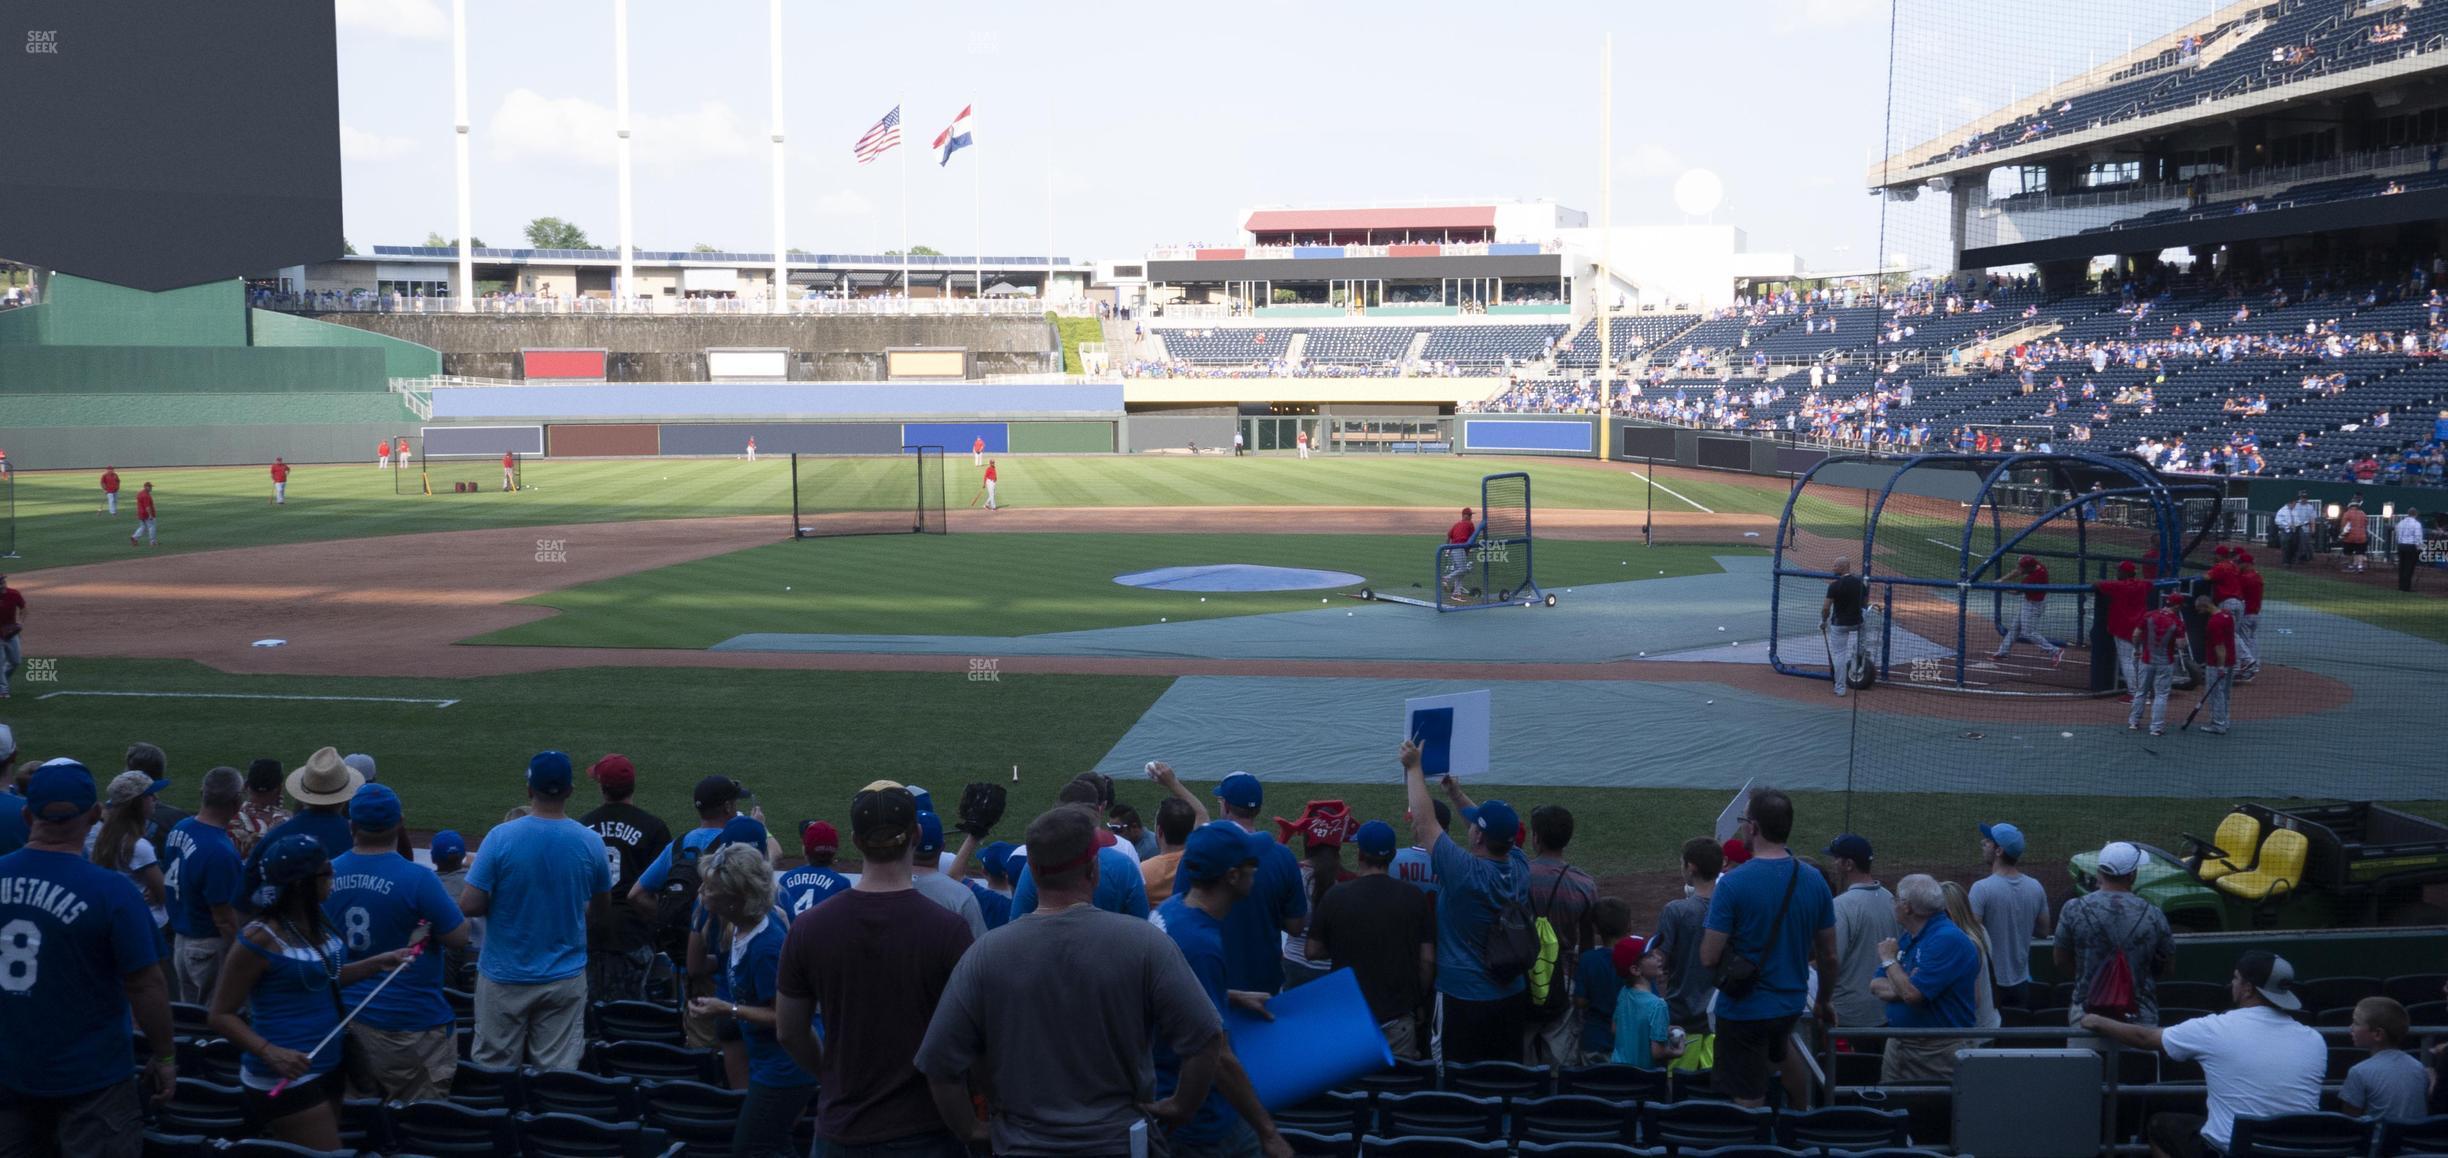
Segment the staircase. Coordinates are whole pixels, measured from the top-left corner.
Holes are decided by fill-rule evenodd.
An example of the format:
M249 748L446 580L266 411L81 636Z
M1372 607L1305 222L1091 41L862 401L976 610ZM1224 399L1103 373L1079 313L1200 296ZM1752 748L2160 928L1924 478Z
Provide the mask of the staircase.
M1307 330L1293 331L1284 349L1284 361L1287 366L1298 366L1303 364L1308 336Z
M1428 330L1422 329L1415 333L1405 350L1402 362L1407 377L1411 367L1415 366L1422 360L1430 334Z

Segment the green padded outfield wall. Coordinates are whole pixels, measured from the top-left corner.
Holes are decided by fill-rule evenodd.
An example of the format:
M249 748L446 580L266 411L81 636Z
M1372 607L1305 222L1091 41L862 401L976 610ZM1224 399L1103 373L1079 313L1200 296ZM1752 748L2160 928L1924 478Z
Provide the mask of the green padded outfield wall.
M78 469L98 470L104 465L117 465L123 475L143 468L267 464L276 455L294 463L373 462L373 449L379 441L401 434L404 423L226 425L199 427L0 427L0 448L7 448L11 463L25 470ZM128 480L131 492L139 480Z
M1012 453L1111 453L1115 450L1115 424L1110 421L1015 421L1008 425Z
M236 392L263 393L367 391L387 391L387 352L372 347L271 348L136 345L87 347L48 345L0 345L0 391L24 393Z
M53 274L46 282L40 304L25 311L35 316L37 331L33 341L50 346L111 346L244 347L247 343L244 283L232 280L155 293L126 288L63 274Z
M341 347L378 349L385 355L385 376L393 378L431 377L441 373L442 360L439 351L416 343L365 330L267 310L251 310L254 343L257 348Z

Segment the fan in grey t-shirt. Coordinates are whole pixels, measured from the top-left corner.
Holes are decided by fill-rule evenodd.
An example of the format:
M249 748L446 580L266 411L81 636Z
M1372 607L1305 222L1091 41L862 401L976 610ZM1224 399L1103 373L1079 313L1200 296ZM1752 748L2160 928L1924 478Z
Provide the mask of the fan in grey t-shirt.
M1709 1010L1715 995L1715 972L1699 963L1699 947L1705 933L1704 924L1724 858L1721 846L1707 836L1689 839L1681 849L1687 895L1664 906L1649 947L1665 957L1667 976L1661 995L1666 998L1672 1024L1691 1034L1710 1034Z
M2175 947L2164 912L2129 891L2143 856L2135 845L2116 841L2102 849L2099 859L2101 890L2071 899L2060 909L2053 957L2061 975L2071 975L2074 984L2069 1023L2081 1020L2081 1003L2112 947L2124 952L2135 983L2138 1025L2158 1025L2156 979L2172 960Z

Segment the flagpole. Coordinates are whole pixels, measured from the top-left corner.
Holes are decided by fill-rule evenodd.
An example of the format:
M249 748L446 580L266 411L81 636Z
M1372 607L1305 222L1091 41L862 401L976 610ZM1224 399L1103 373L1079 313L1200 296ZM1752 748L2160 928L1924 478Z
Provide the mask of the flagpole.
M783 106L783 0L771 0L769 8L769 47L772 118L772 183L774 248L772 277L773 281L771 311L782 314L789 309L787 272L788 250L785 239L785 186L786 154Z
M1611 305L1615 290L1615 278L1612 266L1612 37L1610 32L1602 40L1601 95L1601 267L1597 322L1599 370L1598 389L1600 461L1611 459L1611 399L1613 380L1611 337Z
M465 308L470 309L476 296L472 268L472 202L470 164L470 128L467 55L468 38L465 0L452 0L452 52L454 95L454 136L457 239L457 278L453 290Z
M975 188L975 227L976 239L975 260L976 266L973 295L983 301L983 238L982 217L983 189L982 159L973 164ZM973 139L974 135L974 108L969 109Z
M914 301L914 290L910 276L911 253L910 236L909 168L907 163L911 149L906 138L899 145L904 153L901 165L903 209L902 218L902 243L901 248L903 281L902 286L905 301ZM895 107L902 115L902 124L898 127L906 131L908 126L905 100Z
M616 66L615 72L616 106L615 136L617 175L617 225L619 256L618 281L611 304L616 313L635 304L635 253L633 241L633 200L628 0L615 0Z

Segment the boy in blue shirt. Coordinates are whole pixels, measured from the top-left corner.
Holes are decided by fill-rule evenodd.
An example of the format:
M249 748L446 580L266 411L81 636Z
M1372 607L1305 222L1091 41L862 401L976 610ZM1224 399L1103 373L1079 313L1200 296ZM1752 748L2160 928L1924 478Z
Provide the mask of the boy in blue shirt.
M1611 958L1623 983L1614 1008L1614 1062L1649 1070L1662 1069L1683 1052L1683 1044L1674 1037L1667 1003L1654 990L1665 969L1662 954L1650 953L1643 938L1626 936L1611 948Z
M1583 1064L1603 1064L1612 1060L1614 1040L1613 1018L1621 983L1613 958L1613 948L1628 937L1631 923L1630 904L1618 897L1601 897L1592 908L1591 917L1598 934L1598 943L1580 953L1574 976L1574 1002L1582 1011L1581 1047Z
M1226 918L1236 904L1246 903L1269 849L1282 847L1265 835L1251 833L1229 819L1195 829L1185 845L1177 877L1178 892L1162 904L1150 920L1176 943L1220 1017L1229 1003L1265 1016L1266 993L1227 990ZM1290 1153L1227 1042L1212 1087L1191 1122L1172 1131L1166 1139L1170 1153L1179 1158L1224 1158L1262 1152L1272 1155ZM1181 1058L1161 1042L1155 1050L1156 1094L1161 1099L1171 1095L1180 1079Z
M444 949L464 951L470 936L465 919L435 873L396 853L402 810L398 796L382 784L368 784L348 804L354 847L330 863L334 881L324 909L351 962L409 946L421 925L435 942L377 993L380 975L346 989L341 999L348 1008L366 1005L347 1029L353 1047L346 1052L350 1086L389 1101L417 1101L446 1097L457 1066L454 1012L444 994Z
M851 887L850 880L833 866L841 842L837 829L827 821L809 820L801 826L802 847L807 864L780 874L779 881L780 897L778 904L792 921L817 904Z

